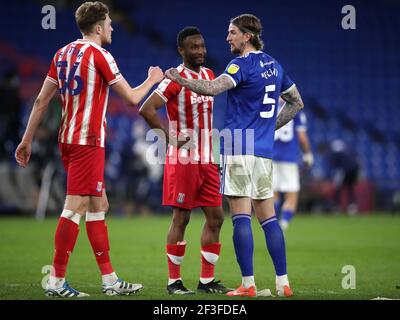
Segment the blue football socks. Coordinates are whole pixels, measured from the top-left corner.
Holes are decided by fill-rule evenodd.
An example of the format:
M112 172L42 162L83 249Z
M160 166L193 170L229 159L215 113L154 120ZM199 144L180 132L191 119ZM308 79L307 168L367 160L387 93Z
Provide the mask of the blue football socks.
M252 231L251 226L251 216L247 214L237 214L232 217L233 225L233 241L237 260L239 264L241 271L243 277L248 276L253 276L253 254L254 248Z
M283 233L275 216L274 216L260 223L264 231L266 242L267 248L271 257L272 258L276 273L277 276L279 276L287 274L286 267L285 241L284 238Z
M282 212L282 217L281 219L286 221L288 222L293 218L294 214L295 213L291 210L285 209Z

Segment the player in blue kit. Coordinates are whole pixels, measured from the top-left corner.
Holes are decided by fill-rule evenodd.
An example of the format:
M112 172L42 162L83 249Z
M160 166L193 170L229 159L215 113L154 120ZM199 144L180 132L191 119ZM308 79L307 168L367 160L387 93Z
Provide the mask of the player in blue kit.
M294 119L275 132L275 138L273 162L273 187L275 203L275 211L278 216L280 215L279 223L283 231L287 230L289 222L293 217L297 209L298 200L298 196L300 188L300 180L299 165L302 160L309 168L313 165L314 159L307 133L306 114L301 110ZM280 103L279 112L285 102L280 98ZM280 193L285 197L281 207ZM301 157L300 150L302 151L302 158Z
M253 268L253 254L254 248L251 224L252 205L265 234L267 248L274 264L276 275L276 290L278 295L288 297L293 294L289 284L286 267L286 257L284 236L275 216L272 185L272 164L274 137L274 132L291 120L304 105L297 89L280 64L272 57L261 51L263 44L261 38L262 26L260 21L255 15L244 14L231 19L229 26L227 40L230 45L232 54L239 55L228 64L224 73L212 81L188 79L182 78L176 69L170 69L165 73L166 77L182 85L199 94L213 96L228 90L224 136L224 142L221 146L223 173L221 181L221 192L227 196L233 221L233 240L237 259L242 275L242 283L238 289L228 292L228 296L257 296ZM278 100L280 96L287 102L277 118Z

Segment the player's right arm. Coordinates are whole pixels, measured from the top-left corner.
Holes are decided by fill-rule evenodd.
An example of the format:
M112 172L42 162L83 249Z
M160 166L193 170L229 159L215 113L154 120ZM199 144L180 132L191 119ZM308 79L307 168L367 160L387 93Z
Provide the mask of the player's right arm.
M140 103L140 102L147 94L154 85L158 83L163 79L164 75L162 71L158 66L156 67L151 66L148 71L148 76L146 80L140 85L132 89L127 81L123 78L119 81L115 82L111 87L129 106L135 106Z
M59 87L52 81L46 78L39 94L35 100L28 122L25 132L22 139L15 152L15 157L18 164L22 167L26 167L29 161L31 154L31 144L37 129L42 120L44 115L47 110L49 102L50 102Z

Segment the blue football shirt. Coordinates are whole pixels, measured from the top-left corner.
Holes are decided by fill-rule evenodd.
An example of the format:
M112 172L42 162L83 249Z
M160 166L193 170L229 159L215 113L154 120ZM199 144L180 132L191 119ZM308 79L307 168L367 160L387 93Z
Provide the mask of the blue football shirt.
M301 155L298 138L298 131L307 131L307 122L305 113L301 110L292 120L275 132L275 139L273 160L276 161L296 163L300 163L301 159L300 155ZM279 108L278 113L279 113L283 106L282 104Z
M227 96L227 108L225 118L224 128L221 133L221 154L226 155L231 155L248 154L272 159L273 155L273 147L279 96L283 93L290 90L294 83L285 72L281 65L273 58L267 54L261 51L253 51L245 55L235 58L228 64L223 74L229 77L234 84L234 88L228 91Z

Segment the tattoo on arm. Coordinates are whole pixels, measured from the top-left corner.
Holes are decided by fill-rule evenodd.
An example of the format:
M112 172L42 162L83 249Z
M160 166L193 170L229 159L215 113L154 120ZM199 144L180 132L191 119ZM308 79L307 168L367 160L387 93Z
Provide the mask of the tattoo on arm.
M227 76L220 75L219 77L213 80L191 79L187 79L180 76L177 78L177 82L182 85L199 94L204 95L213 96L217 95L234 87L232 82Z
M276 130L277 130L293 119L298 112L299 111L304 107L304 105L299 92L298 91L296 87L295 87L286 93L281 96L283 100L287 101L285 105L282 109L277 118L275 131Z

